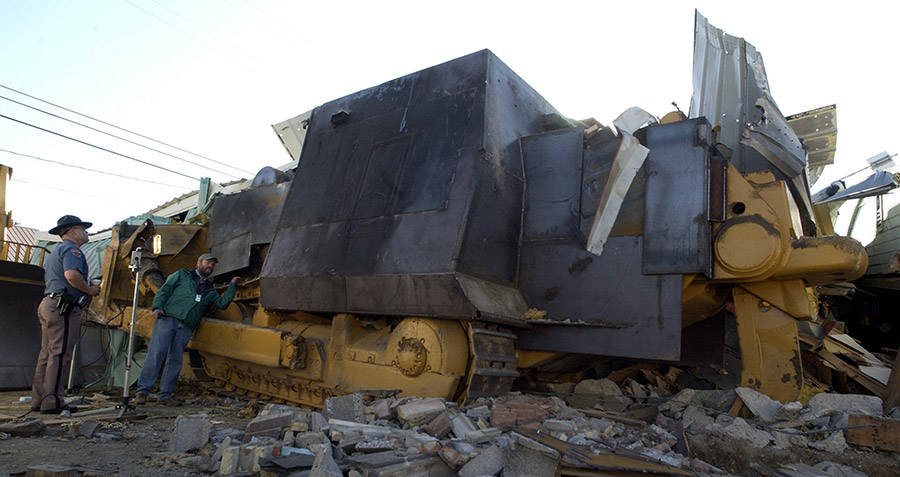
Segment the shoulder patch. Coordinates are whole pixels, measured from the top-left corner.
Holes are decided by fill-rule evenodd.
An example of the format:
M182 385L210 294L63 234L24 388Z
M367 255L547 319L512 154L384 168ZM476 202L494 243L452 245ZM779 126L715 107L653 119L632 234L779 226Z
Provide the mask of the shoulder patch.
M80 249L76 248L72 248L69 252L73 255L77 257L81 257L81 253Z

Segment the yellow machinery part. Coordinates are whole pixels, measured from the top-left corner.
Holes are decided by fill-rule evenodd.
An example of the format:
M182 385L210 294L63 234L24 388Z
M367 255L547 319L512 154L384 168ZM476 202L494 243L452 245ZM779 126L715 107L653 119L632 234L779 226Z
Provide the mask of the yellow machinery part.
M801 359L796 321L793 317L760 298L739 287L734 287L733 292L734 304L742 363L741 385L755 389L781 402L794 401L801 394L803 383Z
M262 395L289 402L320 407L328 397L358 390L402 390L401 395L433 396L454 399L467 376L471 350L469 339L463 322L422 318L363 320L350 315L336 315L329 320L300 313L280 317L273 313L257 311L252 321L274 325L278 320L277 327L262 327L247 323L216 319L204 319L187 347L201 353L206 374L228 387L255 395ZM155 320L148 309L140 308L135 326L136 335L150 338ZM507 350L498 353L515 363L514 346L511 341ZM128 322L115 320L108 324L127 330ZM130 316L130 307L121 314Z

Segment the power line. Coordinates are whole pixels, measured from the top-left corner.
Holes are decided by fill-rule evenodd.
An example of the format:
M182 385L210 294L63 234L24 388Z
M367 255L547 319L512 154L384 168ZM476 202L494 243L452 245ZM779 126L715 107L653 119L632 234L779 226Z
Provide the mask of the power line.
M210 161L214 163L228 167L242 172L248 174L253 174L252 172L244 170L226 163L205 156L170 144L119 126L65 107L29 94L2 84L0 84L0 88L5 89L63 110L94 121L116 129L151 141Z
M197 181L199 181L198 178L191 176L148 162L120 153L75 138L47 129L1 114L0 117L43 131L67 139L116 155L156 168L169 172Z
M82 192L65 189L32 182L23 180L18 178L12 178L11 181L14 182L35 186L67 193L100 199L105 200L109 200L109 197L103 197L95 195Z
M32 155L24 154L9 150L0 148L0 152L4 152L22 157L30 158L71 168L79 169L96 173L118 177L131 180L180 189L187 189L187 187L174 185L141 178L118 174L112 172L89 168L73 164L70 164L53 160L47 159Z
M231 174L216 170L193 161L188 160L130 140L67 118L15 100L2 95L0 95L0 98L19 105L68 122L78 125L91 130L129 143L176 159L201 168L227 176L236 179L240 178Z
M158 16L128 0L125 0L125 2L168 26L185 35L189 37L193 37L190 34L170 23Z

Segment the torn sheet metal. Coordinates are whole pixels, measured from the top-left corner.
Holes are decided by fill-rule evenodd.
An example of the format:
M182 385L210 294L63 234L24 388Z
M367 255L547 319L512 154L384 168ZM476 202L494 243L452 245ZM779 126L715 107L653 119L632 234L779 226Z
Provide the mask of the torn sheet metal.
M842 189L843 181L838 182L818 192L814 195L815 205L857 199L884 194L900 186L900 173L895 174L887 171L877 171L861 182L852 186Z
M630 107L618 116L613 122L620 132L625 134L632 135L639 129L644 126L659 123L656 117L639 107Z
M830 105L788 116L786 120L807 149L807 161L810 184L815 184L826 166L833 164L836 150L837 129L836 122L836 105Z
M273 125L272 127L290 156L293 162L299 162L303 147L307 134L312 111L311 110L297 116Z
M743 174L767 170L775 173L777 178L788 180L792 194L801 210L805 234L812 235L814 230L812 205L809 196L806 150L797 135L780 112L771 95L761 54L742 38L734 37L711 25L705 17L695 11L695 32L693 74L693 90L689 118L706 117L717 132L716 145L724 150L726 157Z
M638 171L641 167L650 151L616 122L616 126L623 132L618 151L613 162L611 170L592 224L587 243L587 250L596 255L601 255L605 244L611 232L626 195Z

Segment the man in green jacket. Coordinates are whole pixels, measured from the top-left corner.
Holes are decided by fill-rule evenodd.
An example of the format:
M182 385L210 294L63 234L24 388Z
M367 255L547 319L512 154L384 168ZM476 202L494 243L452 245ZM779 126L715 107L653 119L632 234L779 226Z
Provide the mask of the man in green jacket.
M195 270L181 269L170 275L156 294L152 304L152 312L156 320L144 365L139 378L135 399L136 404L145 404L150 391L160 372L160 367L164 365L157 396L161 403L178 406L181 402L173 395L182 364L182 356L194 330L198 327L203 316L214 306L220 309L225 309L233 298L239 277L234 277L222 297L215 291L209 278L212 274L217 260L212 254L207 253L199 256Z

